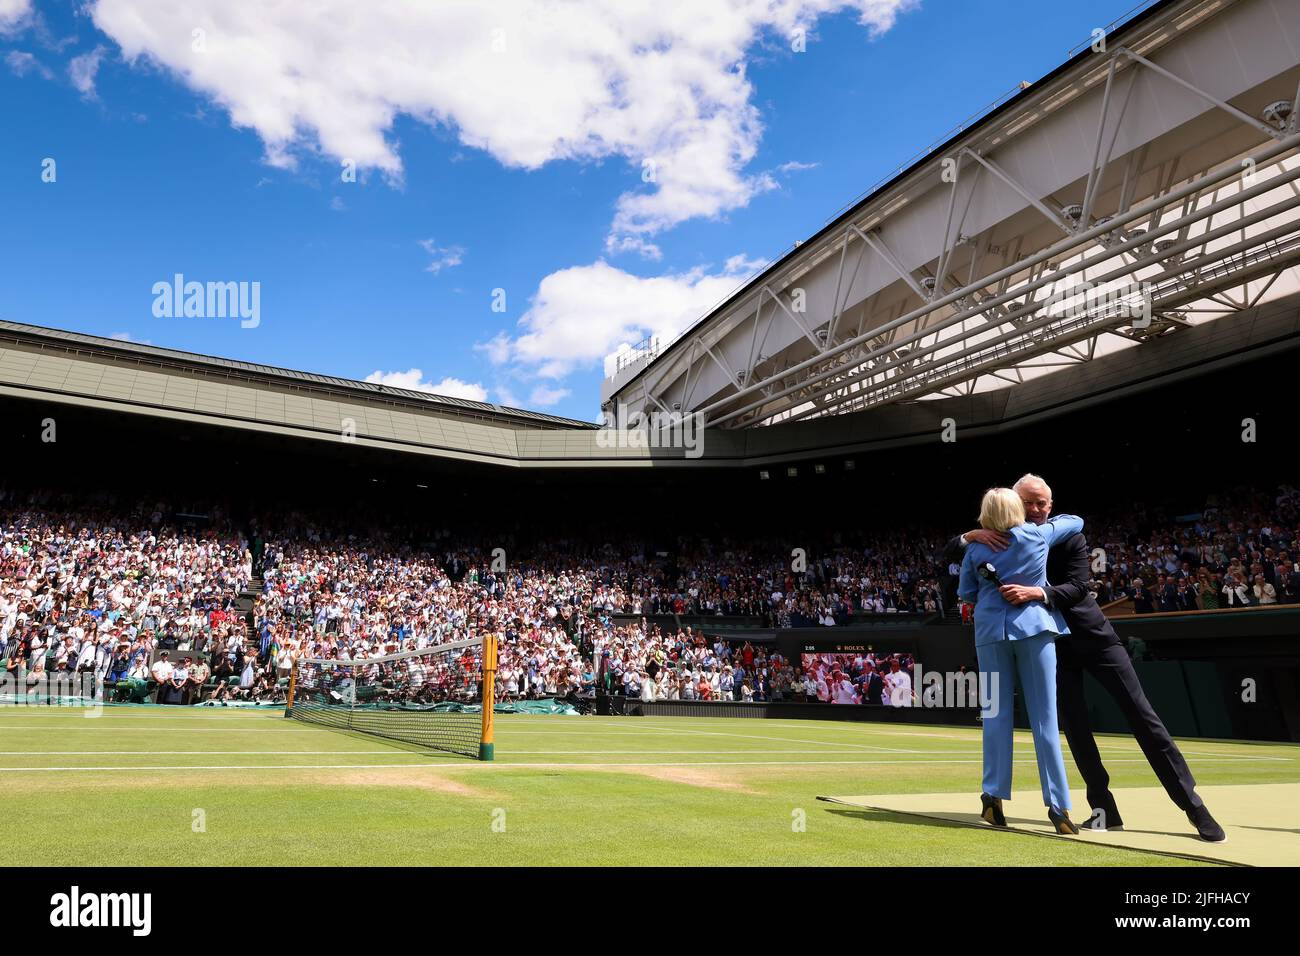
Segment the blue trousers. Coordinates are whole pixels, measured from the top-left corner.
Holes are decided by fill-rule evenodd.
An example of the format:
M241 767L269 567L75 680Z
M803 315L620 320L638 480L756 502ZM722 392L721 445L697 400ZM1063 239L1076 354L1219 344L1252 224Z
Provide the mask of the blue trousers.
M1023 693L1034 742L1044 805L1060 811L1071 808L1068 782L1061 750L1056 704L1056 666L1055 633L1044 633L1029 639L998 641L976 647L979 671L989 674L989 699L983 710L983 791L995 797L1008 800L1011 796L1014 719L1013 691L1017 673Z

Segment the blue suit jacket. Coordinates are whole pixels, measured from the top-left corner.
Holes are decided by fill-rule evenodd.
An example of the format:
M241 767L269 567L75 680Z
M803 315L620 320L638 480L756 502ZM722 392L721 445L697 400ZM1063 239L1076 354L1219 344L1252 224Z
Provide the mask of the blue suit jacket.
M983 544L972 543L966 548L960 575L958 593L963 602L974 603L975 642L977 646L1001 641L1031 638L1041 633L1069 634L1069 629L1060 613L1038 601L1031 601L1018 607L1007 602L992 583L978 574L976 568L987 562L993 564L1002 583L1042 587L1046 585L1046 565L1048 553L1052 545L1082 531L1083 520L1073 515L1058 515L1042 526L1027 522L1010 530L1012 542L1006 550L997 552Z

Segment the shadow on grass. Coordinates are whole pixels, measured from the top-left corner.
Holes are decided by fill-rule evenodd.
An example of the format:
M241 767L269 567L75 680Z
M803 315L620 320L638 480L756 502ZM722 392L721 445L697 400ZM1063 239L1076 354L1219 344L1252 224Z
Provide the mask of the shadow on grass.
M1016 824L1037 824L1039 820L1007 816L1010 827L1004 829L986 824L978 813L962 814L950 814L946 818L868 808L852 808L841 805L823 808L827 812L843 817L859 819L870 822L912 824L944 829L980 830L992 833L1015 833L1027 836L1068 839L1055 834L1015 828ZM1199 861L1226 866L1239 866L1243 864L1188 853L1165 851L1105 843L1092 843L1084 838L1078 842L1097 848L1195 859ZM1155 834L1186 839L1198 845L1203 842L1193 833L1126 829L1126 832Z
M841 806L821 808L826 812L842 817L862 820L867 822L896 823L930 826L940 828L952 829L957 828L968 829L970 825L955 821L884 810L866 809L855 809ZM985 827L991 831L995 828ZM975 814L975 820L980 819Z

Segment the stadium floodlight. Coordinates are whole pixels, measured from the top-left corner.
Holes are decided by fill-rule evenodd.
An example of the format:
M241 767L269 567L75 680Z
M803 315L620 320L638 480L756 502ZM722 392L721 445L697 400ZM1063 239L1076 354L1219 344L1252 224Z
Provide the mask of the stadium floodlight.
M786 473L788 477L792 478L797 477L798 473L797 467L792 466L787 468Z
M496 636L486 636L368 658L302 658L293 662L285 716L328 727L357 732L489 761L494 757L493 709L497 648Z
M824 463L816 463L814 466L814 470L816 474L820 475L826 473L826 468Z
M844 462L844 469L847 471L851 471L855 470L855 461L851 459L846 459Z
M760 480L770 480L770 472L765 469L760 469L759 474Z

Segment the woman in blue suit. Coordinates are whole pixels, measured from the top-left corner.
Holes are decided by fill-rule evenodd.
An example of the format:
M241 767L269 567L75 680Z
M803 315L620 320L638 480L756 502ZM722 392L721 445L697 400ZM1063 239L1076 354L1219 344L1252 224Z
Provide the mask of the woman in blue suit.
M1037 601L1013 606L999 592L1003 584L1045 587L1048 550L1058 541L1083 530L1081 518L1063 514L1042 525L1027 523L1020 495L1010 488L995 488L985 493L979 518L982 528L1009 533L1012 544L1000 553L978 542L966 546L958 587L960 600L975 604L974 621L979 671L990 674L991 692L983 713L983 784L981 817L995 826L1006 826L1001 803L1011 796L1013 737L1013 687L1018 672L1032 731L1044 803L1057 833L1078 834L1078 827L1069 819L1070 797L1057 723L1055 637L1070 632L1059 612Z

